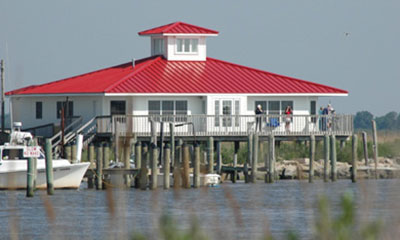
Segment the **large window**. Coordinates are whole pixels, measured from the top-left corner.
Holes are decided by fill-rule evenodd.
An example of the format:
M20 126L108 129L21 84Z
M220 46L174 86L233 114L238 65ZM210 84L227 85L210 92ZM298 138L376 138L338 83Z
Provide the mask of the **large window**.
M155 38L151 41L153 42L154 55L159 55L164 53L164 39L162 38Z
M191 39L187 38L183 39L182 38L178 38L176 42L176 51L179 53L197 53L198 51L198 39Z
M126 102L124 101L111 101L110 104L110 114L113 115L125 115L126 113Z
M42 119L43 107L41 106L43 106L42 102L36 102L36 119Z
M186 116L188 112L188 108L187 101L185 100L174 101L172 100L149 100L148 103L149 115L180 115L174 120L179 121L185 121L187 120ZM174 117L163 117L162 120L165 121L172 121Z
M67 105L65 101L64 102L58 101L57 103L56 112L57 119L60 119L61 117L61 110L64 106L64 114L65 118L68 118L73 116L73 102L69 100Z
M312 100L314 101L310 101L310 115L316 115L316 101ZM313 123L316 123L316 117L312 117L311 120Z
M224 99L222 100L215 100L214 104L215 114L214 126L216 127L220 127L220 123L222 119L222 126L225 127L232 127L234 121L234 126L239 126L240 102L241 101L237 100Z
M277 115L284 114L287 106L290 106L292 110L294 105L293 101L255 101L255 105L254 109L256 109L258 105L261 105L262 109L264 114L275 115Z

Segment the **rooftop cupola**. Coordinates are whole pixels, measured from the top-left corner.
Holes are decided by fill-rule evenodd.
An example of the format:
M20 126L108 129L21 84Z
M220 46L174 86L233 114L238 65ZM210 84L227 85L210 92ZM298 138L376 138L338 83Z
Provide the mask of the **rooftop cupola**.
M151 55L163 55L167 60L176 61L205 61L207 56L206 51L206 37L213 36L218 36L218 31L212 30L205 28L181 22L172 23L137 33L141 36L150 36L151 40Z

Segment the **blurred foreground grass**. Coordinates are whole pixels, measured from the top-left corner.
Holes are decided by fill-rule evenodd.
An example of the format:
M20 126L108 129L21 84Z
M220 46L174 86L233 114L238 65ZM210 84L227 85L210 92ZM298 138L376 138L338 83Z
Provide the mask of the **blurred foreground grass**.
M314 223L315 231L314 236L311 238L318 240L370 240L379 239L383 227L382 221L374 221L366 223L361 223L357 222L356 213L356 203L350 193L346 193L341 198L339 214L332 214L331 205L327 197L322 197L317 201L318 207L317 216ZM159 238L165 240L187 240L191 239L196 240L205 240L209 239L204 232L202 232L201 227L196 218L192 219L189 230L180 230L178 227L178 223L168 214L163 214L159 220ZM300 239L299 235L294 231L288 229L286 236L286 240L295 240ZM132 234L131 240L145 240L150 239L146 235L136 232ZM270 240L276 239L267 232L261 239Z

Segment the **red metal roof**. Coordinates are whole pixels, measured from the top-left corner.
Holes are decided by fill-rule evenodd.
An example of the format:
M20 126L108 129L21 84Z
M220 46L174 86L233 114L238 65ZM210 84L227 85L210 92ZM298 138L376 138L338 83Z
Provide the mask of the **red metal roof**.
M142 35L163 34L214 34L218 34L218 31L213 30L193 25L182 22L175 22L169 24L153 28L148 30L142 31L137 34Z
M27 87L8 92L7 91L6 95L44 94L93 93L137 93L150 94L155 93L178 94L216 93L235 94L347 94L347 91L332 87L302 80L243 66L211 58L209 58L205 61L168 61L160 56L137 60L133 69L132 62L69 78L45 84Z

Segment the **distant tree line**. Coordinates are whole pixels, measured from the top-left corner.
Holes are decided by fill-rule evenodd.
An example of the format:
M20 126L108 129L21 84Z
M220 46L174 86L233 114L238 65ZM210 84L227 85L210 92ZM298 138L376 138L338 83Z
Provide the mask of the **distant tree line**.
M383 116L375 116L374 118L374 115L368 111L361 111L356 113L354 120L354 125L355 129L370 129L371 127L371 120L375 120L377 125L377 129L380 130L400 130L400 114L396 112L393 111L388 113Z

